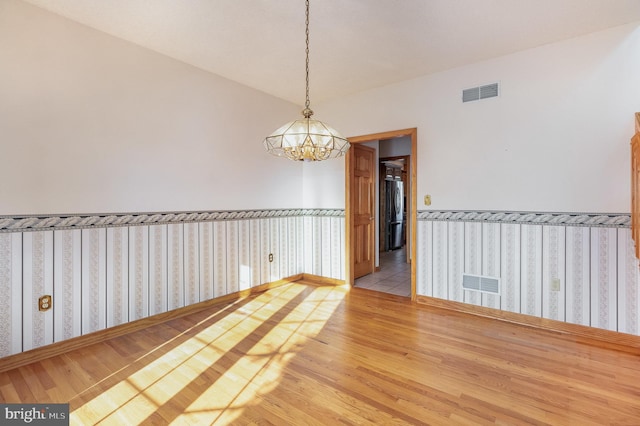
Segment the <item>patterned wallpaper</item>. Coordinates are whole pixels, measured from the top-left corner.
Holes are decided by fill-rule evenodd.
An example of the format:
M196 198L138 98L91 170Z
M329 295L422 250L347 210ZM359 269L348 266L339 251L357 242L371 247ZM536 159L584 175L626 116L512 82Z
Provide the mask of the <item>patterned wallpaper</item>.
M344 211L293 209L210 212L138 213L91 215L49 215L0 217L0 294L7 295L0 299L0 357L16 353L302 273L344 280ZM416 288L418 294L640 335L640 291L638 265L633 253L628 214L585 214L512 212L419 211L417 231ZM495 295L462 290L462 273L501 277L501 294ZM36 299L43 294L53 294L53 309L39 313ZM560 291L551 290L553 279L560 279ZM273 262L268 262L270 252L274 254Z
M304 272L344 280L343 250L344 244L344 213L340 210L254 210L256 211L105 215L85 215L4 217L0 219L0 293L7 296L0 299L0 357L9 355L235 292ZM45 294L53 294L53 310L38 312L37 298Z
M640 331L640 276L630 233L628 214L511 213L503 212L420 212L417 230L417 294L504 310L508 311L638 335ZM499 295L463 290L461 286L463 272L501 278L501 291ZM554 290L553 285L559 279L560 289Z

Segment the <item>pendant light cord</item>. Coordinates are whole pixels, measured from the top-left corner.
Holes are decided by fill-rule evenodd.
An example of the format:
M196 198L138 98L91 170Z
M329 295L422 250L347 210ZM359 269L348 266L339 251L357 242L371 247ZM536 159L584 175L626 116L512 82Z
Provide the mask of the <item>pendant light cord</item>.
M306 51L305 49L306 55L306 97L304 114L307 118L308 116L305 114L310 113L309 116L313 113L310 109L309 86L309 0L306 0L306 18L305 22L306 30Z

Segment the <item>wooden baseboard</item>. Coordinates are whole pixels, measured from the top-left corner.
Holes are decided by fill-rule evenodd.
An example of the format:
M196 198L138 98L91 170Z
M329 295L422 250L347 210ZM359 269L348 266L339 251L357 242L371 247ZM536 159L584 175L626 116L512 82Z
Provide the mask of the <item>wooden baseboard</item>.
M298 274L293 276L223 296L144 318L95 332L62 341L27 351L5 357L0 359L0 373L76 349L113 338L160 323L164 322L219 305L225 305L232 301L248 297L253 294L260 293L272 288L278 287L285 284L302 280L304 274Z
M537 317L490 308L473 305L424 296L416 296L416 302L438 308L446 309L490 318L525 326L533 327L570 335L578 341L586 343L593 343L594 340L614 345L623 350L631 348L635 351L640 348L640 336L623 333L543 318Z
M311 284L320 285L331 285L338 286L346 284L345 280L330 278L306 273L302 275L301 281Z

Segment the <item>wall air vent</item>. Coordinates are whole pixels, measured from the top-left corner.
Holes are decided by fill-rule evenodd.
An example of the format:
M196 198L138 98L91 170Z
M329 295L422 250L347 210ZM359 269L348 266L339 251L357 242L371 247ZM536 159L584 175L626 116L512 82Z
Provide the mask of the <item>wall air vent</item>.
M463 103L473 101L494 97L497 97L499 94L499 83L494 83L490 84L467 89L464 89L462 93L462 99Z
M463 279L462 286L464 290L476 291L485 293L494 294L500 294L500 279L495 277L484 276L468 274L463 274Z

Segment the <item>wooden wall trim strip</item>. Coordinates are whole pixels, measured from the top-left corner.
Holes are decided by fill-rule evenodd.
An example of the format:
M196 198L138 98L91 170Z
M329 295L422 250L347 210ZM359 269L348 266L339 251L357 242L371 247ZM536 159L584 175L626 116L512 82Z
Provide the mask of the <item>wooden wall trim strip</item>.
M345 285L346 281L344 280L332 278L311 274L303 273L300 281L308 284L323 285L331 285L338 286Z
M153 325L164 322L207 309L236 300L242 299L288 283L299 281L303 279L303 274L298 274L286 278L215 298L137 320L77 337L40 347L27 351L5 357L0 359L0 373L51 357L59 355L83 347L146 328Z
M417 296L417 302L428 306L490 318L524 326L533 327L565 334L579 342L589 343L593 340L615 345L616 349L636 352L640 347L640 336L591 327L538 317L495 309L425 296Z

